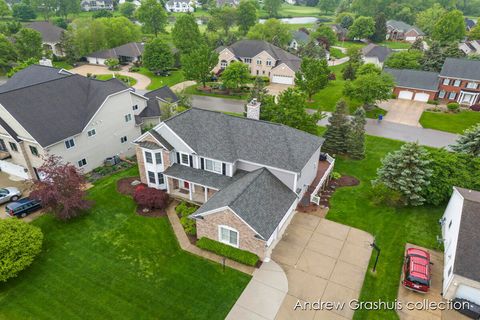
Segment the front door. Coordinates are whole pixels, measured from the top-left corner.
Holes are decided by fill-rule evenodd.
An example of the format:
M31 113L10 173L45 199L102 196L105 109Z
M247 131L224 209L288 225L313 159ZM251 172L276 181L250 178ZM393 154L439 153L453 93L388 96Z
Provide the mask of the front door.
M185 181L183 181L183 186L181 186L185 189L189 189L189 182Z

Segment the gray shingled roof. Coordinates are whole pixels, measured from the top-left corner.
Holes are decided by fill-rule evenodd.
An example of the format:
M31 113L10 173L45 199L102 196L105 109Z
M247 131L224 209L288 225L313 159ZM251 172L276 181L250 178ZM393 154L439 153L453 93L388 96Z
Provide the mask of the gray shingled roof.
M137 42L132 42L117 47L100 51L95 52L87 55L89 57L101 58L105 59L112 58L118 58L119 56L123 56L135 58L141 56L144 50L144 44Z
M153 142L147 141L141 141L143 142L139 142L138 144L140 147L152 150L157 150L161 148L160 145L157 144Z
M43 42L54 43L59 43L61 38L62 34L65 30L47 21L33 21L35 22L30 22L27 26L28 28L33 29L37 31L41 34Z
M266 168L262 168L248 173L225 188L219 191L209 200L195 212L194 216L219 208L228 206L259 234L264 240L268 240L275 230L284 216L297 198L294 192L291 190Z
M147 106L139 115L144 118L153 117L160 117L161 113L160 107L158 99L165 101L163 102L175 103L179 101L179 99L175 93L166 85L143 95L149 99L147 102Z
M377 57L380 62L384 62L389 55L394 51L388 47L376 45L372 43L362 48L362 54L366 57Z
M6 92L0 94L0 103L33 137L41 146L45 147L81 132L107 97L109 95L126 89L122 82L116 79L105 81L94 80L78 75L72 75L65 77Z
M31 65L24 69L14 74L4 85L0 86L0 93L17 89L22 88L40 83L62 78L72 75L72 73L64 70L46 66L39 65Z
M231 51L239 58L251 58L263 51L265 51L270 54L273 58L277 60L276 66L284 63L288 66L294 71L296 71L300 68L301 60L300 58L288 52L265 41L261 40L241 40L227 47ZM221 50L225 47L219 47L217 51Z
M164 175L185 180L202 185L208 187L214 188L219 190L224 188L244 176L248 172L241 170L237 170L234 176L230 177L223 175L182 165L175 163L164 171Z
M420 89L432 91L438 91L438 86L439 80L438 73L434 72L430 72L417 70L403 69L396 69L384 68L384 72L391 74L394 78L397 87L411 88L416 89Z
M189 145L198 155L233 163L237 160L243 160L296 172L300 172L312 155L323 144L323 138L279 124L228 115L218 112L192 108L165 121L167 125Z
M405 33L413 29L414 30L420 35L424 35L423 31L419 29L420 28L408 24L402 21L392 20L388 20L387 22L387 26L389 25L391 26L395 29L403 33Z
M480 61L476 60L465 59L457 58L447 58L445 61L440 74L441 77L458 78L466 79L471 80L480 80Z
M158 141L166 148L170 151L174 149L172 145L165 139L156 131L152 129L148 132L153 135L157 141Z
M480 268L476 267L480 265L480 234L478 231L480 224L480 192L455 187L464 198L462 213L460 224L454 267L454 273L476 281L480 281Z
M16 141L18 142L22 140L19 138L17 133L12 129L9 124L5 122L3 118L0 118L0 126L4 128L7 133Z
M307 33L303 30L297 30L293 32L293 39L294 39L299 43L307 43L309 40L309 34Z

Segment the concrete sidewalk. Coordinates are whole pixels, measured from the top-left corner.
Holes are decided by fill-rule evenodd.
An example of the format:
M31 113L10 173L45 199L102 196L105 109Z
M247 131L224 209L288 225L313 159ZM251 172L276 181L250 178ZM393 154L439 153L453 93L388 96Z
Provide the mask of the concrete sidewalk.
M288 281L285 273L281 267L272 260L271 261L263 263L259 269L255 270L253 277L227 316L226 320L273 320L282 304L288 290Z

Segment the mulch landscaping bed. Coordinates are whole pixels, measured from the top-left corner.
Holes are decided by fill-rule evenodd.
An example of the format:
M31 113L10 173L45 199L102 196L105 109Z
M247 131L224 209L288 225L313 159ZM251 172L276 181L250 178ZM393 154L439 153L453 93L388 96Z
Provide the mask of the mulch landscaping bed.
M127 177L129 178L124 178L117 181L117 190L119 193L133 197L135 190L135 188L139 185L135 186L132 186L131 183L136 180L140 181L140 177ZM146 217L163 217L167 216L166 211L166 210L161 209L149 210L148 212L144 212L143 207L137 206L136 211L137 214Z
M329 202L331 197L337 188L350 186L354 186L359 185L360 181L356 178L351 176L345 176L347 175L343 176L338 179L333 179L329 181L329 182L321 193L320 196L320 206L329 207L330 207L330 203Z

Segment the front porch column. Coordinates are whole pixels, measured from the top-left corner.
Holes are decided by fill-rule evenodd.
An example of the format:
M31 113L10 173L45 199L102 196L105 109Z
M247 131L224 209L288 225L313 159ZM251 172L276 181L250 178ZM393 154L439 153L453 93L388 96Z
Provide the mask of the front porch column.
M193 183L189 182L189 198L192 202L193 198L192 185L192 184Z
M206 187L204 187L204 194L205 202L207 202L208 198L208 188Z
M462 104L464 95L464 92L461 91L457 100L458 103Z
M168 195L171 191L170 190L169 182L169 178L165 176L164 177L165 182L167 189L167 190Z

